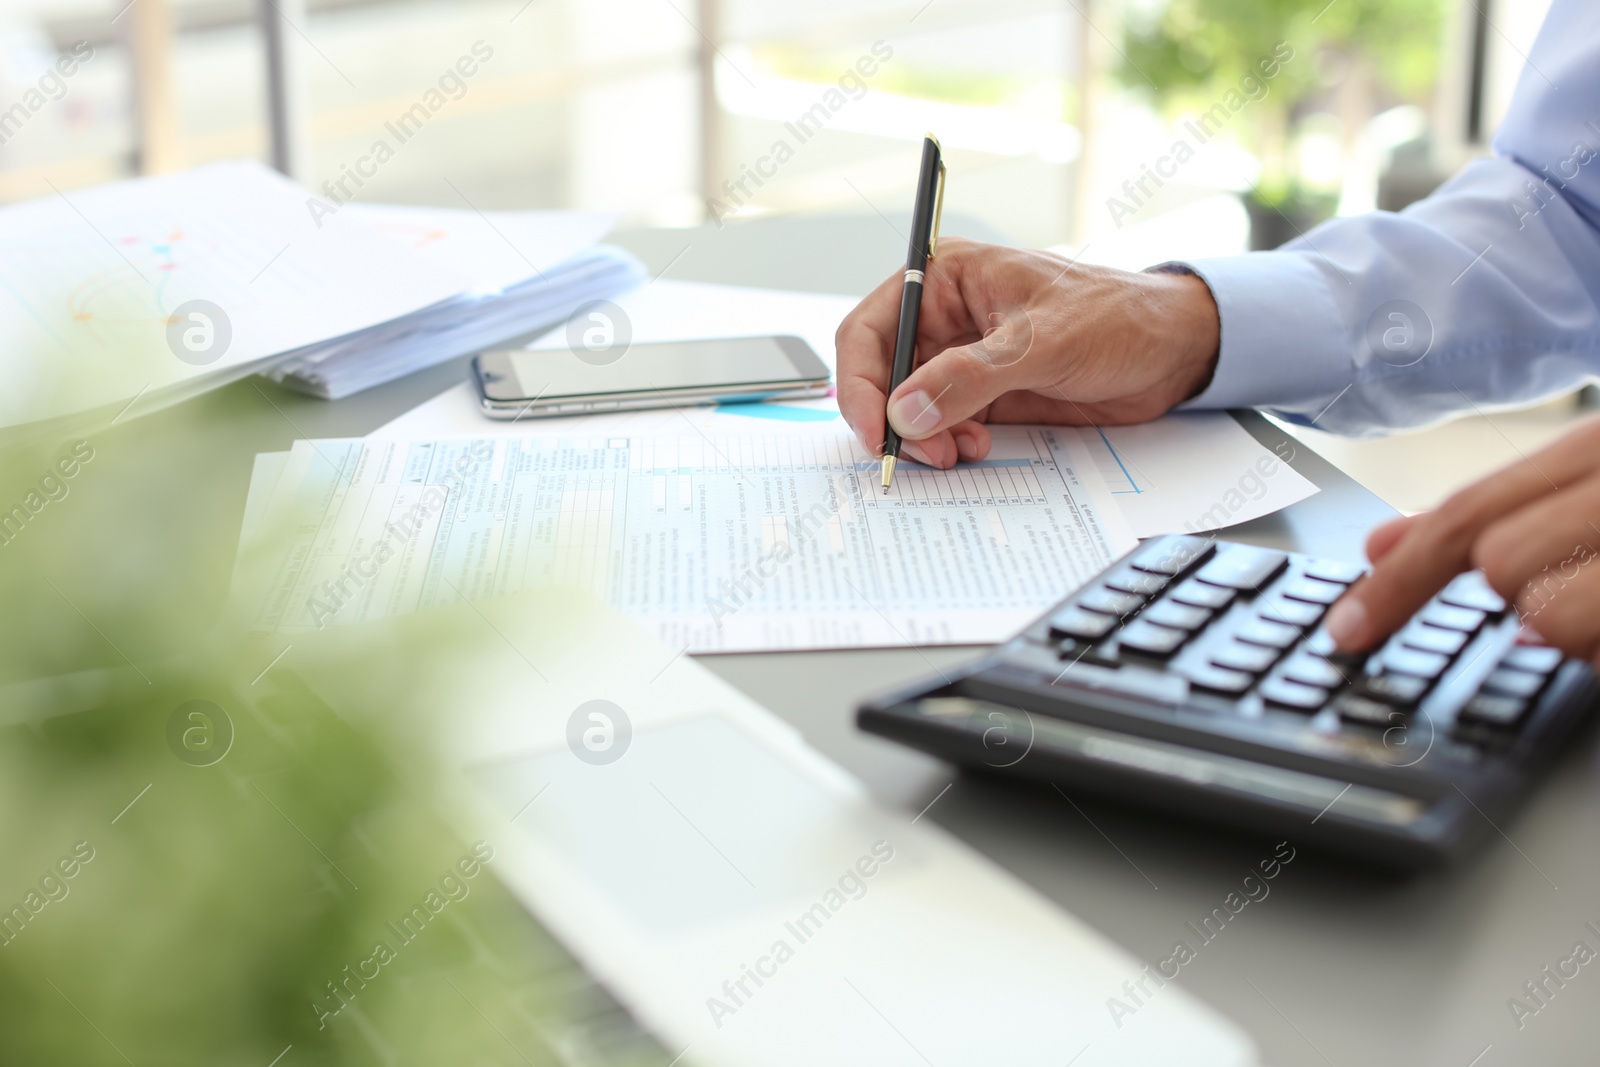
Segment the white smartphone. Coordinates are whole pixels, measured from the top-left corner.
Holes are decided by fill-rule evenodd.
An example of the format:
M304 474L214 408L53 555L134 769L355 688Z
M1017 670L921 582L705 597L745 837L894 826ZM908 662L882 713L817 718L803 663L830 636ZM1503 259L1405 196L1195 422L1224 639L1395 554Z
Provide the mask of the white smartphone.
M484 413L493 418L517 419L741 401L825 396L831 380L828 368L803 339L793 336L755 337L635 344L610 361L602 363L587 353L582 358L567 348L484 351L473 360L473 374Z

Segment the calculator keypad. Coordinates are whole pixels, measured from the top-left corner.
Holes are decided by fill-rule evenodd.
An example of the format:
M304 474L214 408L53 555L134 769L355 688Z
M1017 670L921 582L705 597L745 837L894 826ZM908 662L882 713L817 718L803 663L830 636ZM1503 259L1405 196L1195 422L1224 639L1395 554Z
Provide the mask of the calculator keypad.
M1106 689L1114 677L1117 693L1161 692L1163 704L1178 711L1234 712L1247 717L1273 715L1323 736L1346 731L1376 747L1396 728L1435 714L1445 701L1431 697L1444 676L1461 683L1484 646L1486 628L1504 618L1508 606L1477 573L1459 576L1394 636L1369 655L1339 654L1320 623L1328 608L1365 572L1357 565L1190 537L1154 540L1072 598L1030 633L1051 644L1062 667L1052 684ZM1462 744L1486 749L1509 744L1563 657L1557 649L1519 643L1487 659L1447 710L1442 725L1458 753ZM1185 685L1189 700L1174 699Z

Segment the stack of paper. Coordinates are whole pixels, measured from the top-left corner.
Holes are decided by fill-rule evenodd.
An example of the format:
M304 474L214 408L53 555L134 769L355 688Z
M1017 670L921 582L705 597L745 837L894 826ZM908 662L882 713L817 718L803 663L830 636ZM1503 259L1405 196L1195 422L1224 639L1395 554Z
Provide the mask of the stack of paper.
M642 281L646 271L636 258L617 248L595 244L614 223L614 215L592 212L530 212L485 214L445 209L348 205L344 208L379 231L399 237L423 259L472 279L472 288L448 301L358 333L300 349L272 368L268 375L289 387L334 400L435 364L539 331L568 318L582 303L618 293Z
M346 204L328 213L308 191L256 163L217 164L168 177L123 182L0 209L0 431L9 437L41 423L66 424L151 411L292 357L297 360L297 385L336 396L557 321L578 302L614 294L643 275L640 266L624 253L593 250L614 219L607 215L375 209Z

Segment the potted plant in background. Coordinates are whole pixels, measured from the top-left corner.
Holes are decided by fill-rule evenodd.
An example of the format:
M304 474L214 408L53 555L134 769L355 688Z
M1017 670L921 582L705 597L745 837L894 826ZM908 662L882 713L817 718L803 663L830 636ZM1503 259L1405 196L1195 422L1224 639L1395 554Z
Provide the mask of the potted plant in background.
M1330 217L1338 207L1342 184L1358 154L1368 122L1376 113L1401 104L1426 104L1436 78L1446 0L1315 0L1157 0L1130 5L1125 18L1119 78L1128 89L1149 95L1155 107L1170 119L1188 111L1203 112L1255 80L1260 86L1227 131L1260 160L1260 174L1242 196L1251 219L1251 249L1272 249ZM1332 139L1337 150L1316 152Z

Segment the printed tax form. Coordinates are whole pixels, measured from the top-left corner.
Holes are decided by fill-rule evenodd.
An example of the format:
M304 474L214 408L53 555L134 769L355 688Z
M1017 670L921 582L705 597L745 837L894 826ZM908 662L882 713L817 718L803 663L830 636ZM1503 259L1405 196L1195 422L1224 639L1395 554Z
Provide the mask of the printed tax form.
M996 427L990 458L943 472L908 464L888 495L881 493L878 463L847 433L763 433L689 436L535 436L405 441L375 439L298 441L290 453L257 457L237 584L255 631L293 633L548 586L578 586L600 595L674 647L700 653L996 642L1137 543L1080 437L1068 429Z

